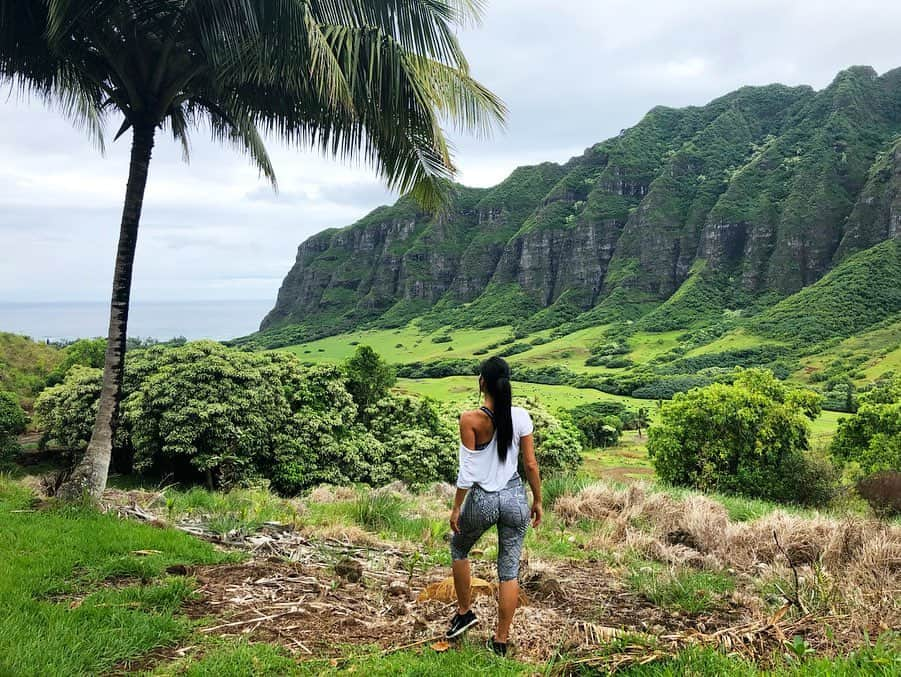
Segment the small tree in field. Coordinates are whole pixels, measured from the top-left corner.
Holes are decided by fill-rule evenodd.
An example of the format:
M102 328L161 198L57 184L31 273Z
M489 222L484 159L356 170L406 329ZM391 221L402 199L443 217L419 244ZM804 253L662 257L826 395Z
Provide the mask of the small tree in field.
M828 499L831 472L803 455L808 447L810 420L819 414L818 395L809 391L796 391L777 380L771 373L763 370L739 370L733 385L715 384L677 395L660 409L660 421L650 428L648 448L659 477L666 483L709 491L736 493L773 500L796 502L819 502Z
M0 0L0 80L58 107L88 131L102 148L106 118L116 114L122 122L116 138L130 131L132 147L116 258L100 401L87 452L60 494L65 497L98 496L105 489L122 386L133 263L151 155L159 130L167 129L188 155L190 133L203 126L215 140L235 145L275 186L275 174L263 142L261 131L302 147L318 149L335 156L368 160L393 189L412 192L426 207L438 206L454 169L442 124L447 118L468 130L486 132L505 115L502 103L472 77L454 33L455 27L478 18L479 0Z
M365 412L388 394L389 390L396 383L396 374L394 369L389 365L370 346L362 345L357 347L354 355L347 360L344 366L347 381L346 386L358 408L362 416L366 416Z

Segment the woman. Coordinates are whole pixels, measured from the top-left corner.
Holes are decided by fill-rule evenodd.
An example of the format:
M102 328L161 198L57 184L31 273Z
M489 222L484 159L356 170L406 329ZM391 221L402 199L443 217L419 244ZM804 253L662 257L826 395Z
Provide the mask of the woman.
M509 629L518 603L519 593L518 575L521 551L530 516L534 528L539 525L543 516L539 468L534 452L532 420L524 409L511 406L510 368L502 358L494 357L482 363L479 384L484 404L477 410L464 412L460 418L459 468L454 506L450 517L453 575L458 607L446 635L448 639L458 637L478 622L471 608L471 573L467 554L483 533L493 525L497 525L499 549L497 564L499 583L498 621L495 634L488 642L488 647L500 655L506 655ZM518 468L520 452L526 477L532 490L533 502L530 510Z

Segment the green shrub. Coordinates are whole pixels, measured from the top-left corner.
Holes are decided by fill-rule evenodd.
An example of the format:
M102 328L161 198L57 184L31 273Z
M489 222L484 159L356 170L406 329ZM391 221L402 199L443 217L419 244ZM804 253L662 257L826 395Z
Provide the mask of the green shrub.
M19 402L18 396L12 392L0 391L0 463L7 461L20 450L16 437L26 430L27 417Z
M384 459L386 479L398 479L417 489L438 480L452 482L456 475L458 435L455 417L433 400L389 395L367 410L371 435L385 446L387 452Z
M771 500L815 504L827 501L834 482L834 473L823 462L806 456L811 420L819 413L818 396L810 391L795 391L779 381L769 371L753 370L737 370L733 385L717 384L680 394L661 408L659 423L652 426L649 432L648 450L660 479L671 485L691 487L710 492L734 493Z
M370 346L362 345L357 347L354 354L345 362L344 369L346 380L346 387L360 411L363 412L369 407L387 395L396 382L396 374L394 368L390 367Z
M106 339L81 339L70 344L63 350L63 359L48 377L48 385L55 385L62 382L69 369L76 365L98 369L103 367L107 342Z
M577 468L581 462L582 443L579 430L568 415L564 414L557 416L552 415L537 402L530 399L519 401L517 397L514 403L524 407L531 415L534 425L534 440L537 460L543 472L551 474L558 471L567 471Z
M841 420L831 445L831 453L840 462L856 462L864 473L869 474L885 470L901 470L901 375L891 379L887 379L860 397L860 404L856 413Z
M459 358L439 360L431 362L415 362L397 366L396 372L398 377L407 378L442 378L447 376L464 375L478 375L481 364L479 360Z
M636 412L632 410L622 402L614 400L604 400L577 406L569 411L570 414L577 426L579 426L580 419L586 416L604 417L609 416L617 417L622 425L622 429L634 429L636 425Z
M213 342L197 342L174 348L158 346L128 354L114 453L118 470L126 470L132 461L139 472L172 475L176 481L203 481L223 488L266 479L281 493L294 494L319 483L346 484L356 483L381 484L397 477L416 485L453 477L456 445L453 420L432 403L416 399L384 396L368 408L371 431L360 422L359 413L341 369L331 366L304 367L294 356L282 353L251 353L226 348ZM90 436L100 388L100 371L75 365L62 383L46 390L36 402L36 412L47 439L55 441L76 454L84 449ZM384 380L379 387L364 391L361 400L386 391ZM365 363L381 373L384 365L377 356ZM361 379L371 371L361 368L353 373Z
M43 449L49 442L54 442L67 450L63 453L71 460L72 455L85 449L90 439L100 391L102 371L99 369L75 365L68 370L63 382L44 390L35 401L35 417L38 428L43 431L40 445Z
M448 334L438 335L439 336L432 337L431 342L437 344L446 343L450 343L452 340L452 336Z
M617 416L609 415L603 416L588 414L573 419L582 435L583 445L590 447L600 447L604 448L618 443L623 427L623 423Z
M636 398L660 400L673 398L676 394L683 393L695 388L705 387L715 382L715 376L698 374L694 375L685 375L660 377L633 389L627 393Z

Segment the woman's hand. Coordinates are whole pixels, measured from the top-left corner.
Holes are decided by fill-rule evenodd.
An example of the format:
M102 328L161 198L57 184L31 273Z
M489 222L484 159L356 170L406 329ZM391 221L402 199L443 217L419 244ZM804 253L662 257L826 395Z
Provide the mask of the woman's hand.
M460 511L460 507L454 507L452 511L450 516L449 523L453 533L460 533L459 525Z
M543 507L540 501L533 501L531 511L532 527L537 528L541 523L543 515Z

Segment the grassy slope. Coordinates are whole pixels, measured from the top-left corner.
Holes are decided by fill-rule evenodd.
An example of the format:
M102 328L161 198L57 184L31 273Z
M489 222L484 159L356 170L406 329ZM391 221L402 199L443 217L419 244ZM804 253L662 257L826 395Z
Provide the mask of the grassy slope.
M802 367L793 375L793 379L808 383L814 374L827 370L834 364L843 360L848 361L859 362L858 371L864 378L855 378L857 382L876 379L882 374L892 371L897 372L901 371L901 319L885 326L844 340L835 346L801 360Z
M435 343L431 339L444 335L442 330L423 334L413 323L402 328L357 331L289 347L284 349L297 355L303 360L317 362L334 362L344 360L353 353L357 344L365 344L371 347L390 363L401 363L423 361L457 357L472 357L473 352L510 336L510 327L498 327L490 329L467 329L451 331L452 341L447 343Z
M33 398L44 385L47 377L63 359L63 351L51 346L33 341L27 337L0 331L0 390L9 390L24 398Z
M165 576L165 568L174 563L216 562L224 558L209 545L176 531L157 529L84 509L70 508L36 512L30 509L30 495L15 484L0 479L0 613L0 675L96 675L158 647L171 644L189 632L190 624L175 612L191 591L191 582L183 577ZM117 579L118 586L102 584ZM145 557L135 551L149 552Z

